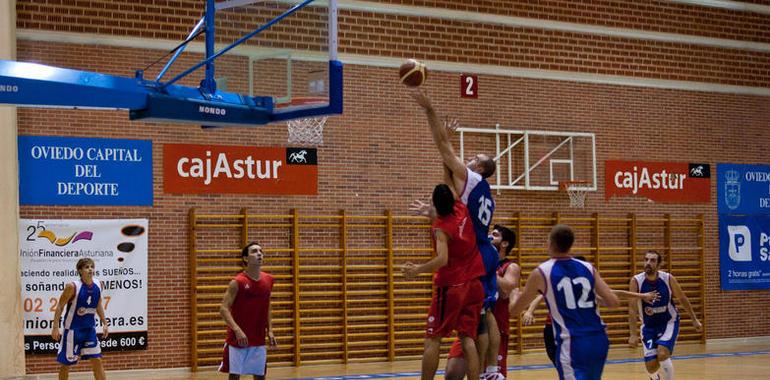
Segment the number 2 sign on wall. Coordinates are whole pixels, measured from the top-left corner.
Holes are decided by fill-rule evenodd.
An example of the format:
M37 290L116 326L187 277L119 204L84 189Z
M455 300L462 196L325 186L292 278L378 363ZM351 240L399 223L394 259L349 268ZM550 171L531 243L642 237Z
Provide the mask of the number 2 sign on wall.
M461 74L460 81L461 98L478 98L478 75Z

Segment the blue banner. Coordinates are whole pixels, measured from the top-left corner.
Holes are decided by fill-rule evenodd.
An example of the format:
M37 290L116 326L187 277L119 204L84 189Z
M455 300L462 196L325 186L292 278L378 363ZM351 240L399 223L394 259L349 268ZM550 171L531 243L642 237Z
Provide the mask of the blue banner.
M766 165L722 164L717 164L717 171L718 175L717 186L718 210L719 214L770 214L770 166Z
M19 136L18 143L20 186L20 205L98 205L153 206L152 147L151 140L138 140L33 136Z
M720 214L719 220L721 289L726 290L749 290L770 289L770 215L738 215Z

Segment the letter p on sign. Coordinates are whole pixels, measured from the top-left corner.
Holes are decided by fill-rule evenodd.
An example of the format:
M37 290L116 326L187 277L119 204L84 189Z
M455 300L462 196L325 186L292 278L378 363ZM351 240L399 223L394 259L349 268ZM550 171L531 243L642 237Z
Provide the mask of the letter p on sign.
M731 260L741 262L752 261L751 251L752 253L751 240L751 233L747 226L739 225L741 226L727 226L730 241L729 244L729 256Z
M461 74L460 89L462 98L478 98L478 75Z

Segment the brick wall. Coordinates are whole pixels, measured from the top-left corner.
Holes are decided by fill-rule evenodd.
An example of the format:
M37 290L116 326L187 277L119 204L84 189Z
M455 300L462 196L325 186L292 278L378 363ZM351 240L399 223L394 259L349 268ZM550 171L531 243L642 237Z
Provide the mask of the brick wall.
M770 58L770 53L701 46L691 44L647 41L531 28L481 24L473 22L393 15L341 9L339 19L340 52L366 55L408 57L456 62L615 75L630 75L647 78L696 81L752 86L767 86L770 79L766 64ZM43 3L19 1L17 25L21 28L183 40L201 14L203 1L181 1L155 2L153 6L139 5L125 1L49 1ZM547 6L533 7L537 12L520 11L516 16L548 20L568 21L592 25L605 25L607 20L631 20L614 26L734 39L741 41L766 40L768 16L755 16L709 8L669 4L641 6L625 6L623 2L612 2L602 6L567 6L573 2L555 2ZM308 10L297 20L290 19L264 37L249 43L270 47L321 50L325 40L318 38L314 26L300 27L319 10ZM488 2L478 10L487 13L505 13L516 9L532 7L523 2L504 7L500 12L486 12L502 2ZM237 34L233 28L225 26L219 40L230 40ZM259 25L271 11L253 15L252 25ZM704 31L702 25L719 25L718 33ZM563 19L558 15L574 13L581 15L574 19ZM690 17L685 21L675 18L676 13ZM436 2L437 7L447 2ZM756 33L763 34L757 40Z
M235 213L245 206L255 213L282 212L296 207L304 212L332 213L342 207L352 214L378 214L389 208L402 215L411 199L428 196L433 184L441 180L439 162L423 116L398 83L395 69L347 65L345 71L345 115L330 119L319 154L319 194L314 197L253 197L237 195L201 196L164 194L162 187L162 146L168 143L273 146L286 144L286 125L205 130L193 125L131 123L124 112L19 109L19 134L153 139L155 207L21 207L22 218L92 218L145 217L150 219L149 274L149 350L108 355L107 366L111 369L153 368L189 366L189 278L187 264L187 213L192 206L204 211ZM770 139L770 98L762 97L504 77L481 76L479 100L460 100L457 74L432 72L427 87L439 111L460 117L465 126L492 126L499 122L504 128L596 132L599 189L603 188L604 161L611 159L750 163L767 161L765 142ZM612 73L634 76L768 86L767 53L637 41L480 25L472 29L463 23L342 11L341 45L344 52L392 56L410 56L415 51L437 51L419 55L433 59L496 64L507 66ZM564 194L515 191L505 191L496 196L499 216L560 211L572 216L597 212L608 215L644 214L705 215L706 229L708 338L716 338L770 335L768 292L720 292L716 205L664 205L633 198L616 198L605 203L602 190L588 196L588 208L581 213L568 209ZM19 28L61 30L174 39L181 39L201 12L180 9L191 2L176 1L136 10L129 1L19 1ZM19 41L18 58L22 60L128 76L160 52L125 48ZM668 6L697 18L721 17L737 20L745 14L661 2L645 12L651 28L688 27L672 21ZM616 10L613 17L599 17L600 12L616 9L609 3L569 15L580 18L571 22L593 23L627 14L629 9ZM27 363L29 373L50 372L56 370L51 356L28 356ZM412 46L394 39L406 28L415 28L425 41ZM560 2L544 2L541 18L567 17ZM462 39L485 39L484 34L500 36L494 43L478 42L472 47L457 47ZM732 21L733 33L750 35L755 24ZM217 67L236 79L237 57ZM529 44L527 52L504 53L506 46ZM134 12L130 22L98 22ZM68 30L54 20L75 17ZM721 33L691 27L689 34ZM384 30L372 31L367 25L376 21ZM482 3L492 11L501 2ZM650 62L627 67L636 60ZM464 54L465 49L474 49L474 55ZM712 186L712 199L716 199L716 186Z

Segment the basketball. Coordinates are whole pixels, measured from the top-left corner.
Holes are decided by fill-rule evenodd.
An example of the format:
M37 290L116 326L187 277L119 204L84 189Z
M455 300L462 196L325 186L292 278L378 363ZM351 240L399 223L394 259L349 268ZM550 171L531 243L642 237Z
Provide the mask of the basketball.
M427 79L428 71L426 65L414 59L410 59L403 63L400 67L399 73L400 77L400 82L410 87L417 87L422 85Z

